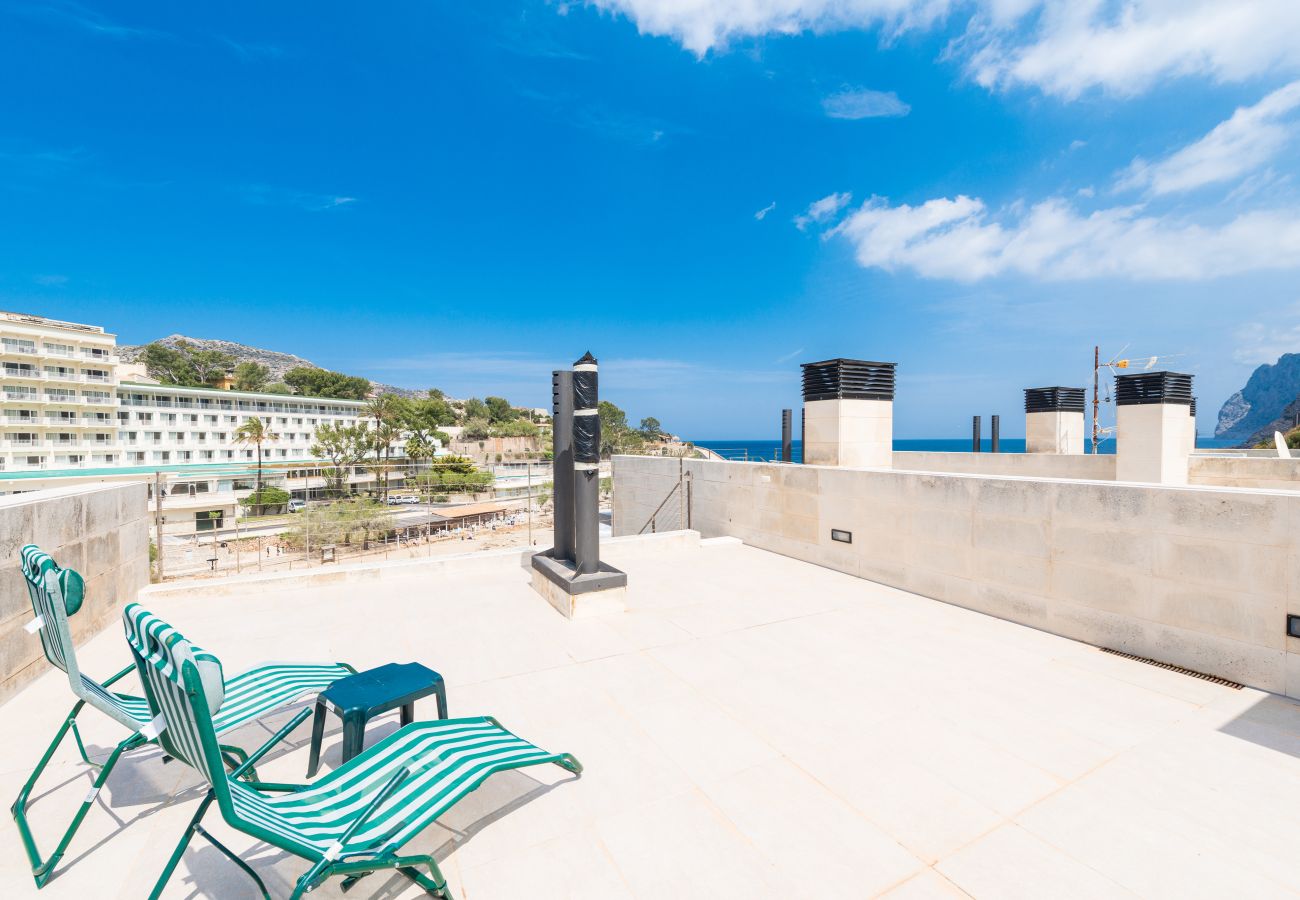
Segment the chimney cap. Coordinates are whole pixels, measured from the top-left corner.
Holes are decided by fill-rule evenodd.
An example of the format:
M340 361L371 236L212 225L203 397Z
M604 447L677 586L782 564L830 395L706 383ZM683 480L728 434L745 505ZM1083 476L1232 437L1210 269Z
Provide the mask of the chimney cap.
M895 363L838 358L816 362L801 364L803 395L804 402L837 399L861 399L893 401L895 393Z
M1062 386L1025 388L1025 413L1048 412L1083 412L1085 408L1085 388Z
M1115 401L1117 406L1164 404L1174 404L1191 405L1193 375L1166 371L1156 371L1116 375L1115 381Z
M594 365L598 363L596 359L588 350L584 355L584 356L577 360L573 365Z

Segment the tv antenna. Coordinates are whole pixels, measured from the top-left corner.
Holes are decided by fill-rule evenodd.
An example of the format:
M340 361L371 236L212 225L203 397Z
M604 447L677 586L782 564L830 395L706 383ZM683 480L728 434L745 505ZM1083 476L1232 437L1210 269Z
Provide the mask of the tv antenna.
M1099 444L1103 437L1114 429L1100 427L1099 411L1101 402L1099 390L1099 370L1104 367L1109 369L1112 375L1119 369L1138 369L1148 371L1154 368L1158 363L1184 356L1184 353L1174 354L1153 355L1148 357L1124 357L1123 355L1130 345L1126 343L1115 356L1105 363L1101 362L1099 345L1094 345L1094 363L1092 433L1091 445L1093 454L1097 454ZM1110 387L1108 383L1106 403L1112 402Z

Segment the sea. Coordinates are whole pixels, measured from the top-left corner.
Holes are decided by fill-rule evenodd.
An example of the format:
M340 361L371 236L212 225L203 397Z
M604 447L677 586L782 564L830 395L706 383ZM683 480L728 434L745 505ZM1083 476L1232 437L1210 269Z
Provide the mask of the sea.
M772 461L780 459L780 440L753 440L723 439L719 440L692 440L694 444L711 450L728 459ZM972 439L968 438L895 439L892 447L898 451L917 451L968 452L972 450ZM1204 436L1197 436L1196 447L1208 449L1233 447L1236 442ZM1000 442L999 452L1010 453L1025 453L1025 439L1003 438ZM1099 445L1098 453L1115 454L1115 440L1106 440ZM795 440L792 445L793 462L803 462L801 441ZM992 452L991 441L986 437L981 443L981 452Z

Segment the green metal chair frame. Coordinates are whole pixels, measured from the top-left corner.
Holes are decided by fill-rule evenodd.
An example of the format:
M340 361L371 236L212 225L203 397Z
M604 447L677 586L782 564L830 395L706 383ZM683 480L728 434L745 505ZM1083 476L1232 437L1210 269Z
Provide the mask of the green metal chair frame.
M570 754L551 754L505 730L493 717L479 717L418 722L404 727L311 784L289 784L239 780L243 774L312 713L305 708L234 771L226 772L212 718L221 707L219 659L184 639L177 631L135 603L124 611L125 626L151 709L166 722L158 737L168 752L199 770L211 787L180 839L149 897L157 900L195 833L202 836L255 881L264 900L271 898L263 881L249 865L205 830L200 822L214 801L228 826L312 863L295 884L290 900L296 900L332 876L344 875L344 891L365 875L384 869L394 869L436 897L452 900L450 891L433 854L401 854L404 845L496 772L551 762L578 776L583 766Z
M146 698L110 691L111 686L137 668L134 663L101 683L81 672L70 633L68 617L79 610L85 586L76 570L60 568L50 556L31 544L21 549L22 568L35 616L28 629L38 633L44 654L50 663L67 674L73 694L78 698L11 807L38 889L49 880L101 789L122 754L156 741L156 729ZM292 702L316 694L337 679L356 672L349 664L285 664L262 665L233 678L224 686L228 704L215 724L217 733L225 733ZM99 771L91 788L51 855L42 859L27 817L32 790L56 751L71 730L82 761ZM88 704L132 732L116 745L103 764L90 760L76 722L79 714ZM247 761L247 754L238 747L223 745L222 750L229 765L236 767Z

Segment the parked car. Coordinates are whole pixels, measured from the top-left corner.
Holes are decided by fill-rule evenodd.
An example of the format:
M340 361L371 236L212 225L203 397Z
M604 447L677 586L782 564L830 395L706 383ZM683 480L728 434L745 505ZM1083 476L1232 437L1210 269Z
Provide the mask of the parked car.
M292 513L300 511L306 508L308 504L305 500L297 499L289 499L287 506L288 511Z
M402 502L405 504L419 504L419 498L415 496L406 496L401 498Z

